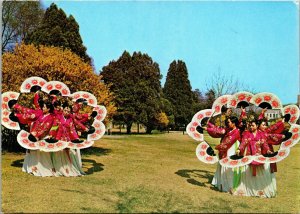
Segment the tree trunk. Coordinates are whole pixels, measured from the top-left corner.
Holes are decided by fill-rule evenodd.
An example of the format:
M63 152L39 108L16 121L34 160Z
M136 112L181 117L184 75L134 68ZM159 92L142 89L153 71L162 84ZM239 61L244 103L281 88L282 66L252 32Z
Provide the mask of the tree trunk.
M131 132L132 122L127 122L129 123L126 123L127 134L131 134Z
M137 133L139 133L139 128L140 124L138 122L137 124Z
M153 130L153 126L146 126L146 132L147 134L151 134L152 130Z

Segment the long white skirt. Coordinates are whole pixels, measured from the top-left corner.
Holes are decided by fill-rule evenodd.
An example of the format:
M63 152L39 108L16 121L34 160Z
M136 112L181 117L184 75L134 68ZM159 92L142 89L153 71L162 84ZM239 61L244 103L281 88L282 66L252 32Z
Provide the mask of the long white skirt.
M228 192L232 190L233 189L234 179L234 168L230 168L222 166L218 162L216 171L211 184L218 188L218 190L222 191L223 192ZM227 153L227 157L235 154L241 142L237 141L228 149Z
M271 173L270 170L270 164L266 164L262 165L256 166L256 176L253 176L252 171L253 171L252 166L248 165L241 167L240 168L242 172L241 174L241 178L239 186L233 191L233 195L246 196L252 196L268 198L277 196L276 195L276 190L277 192L276 184L275 173Z
M218 190L222 191L223 192L227 192L231 191L233 187L233 183L234 175L233 168L230 168L222 166L221 166L219 162L217 165L217 169L214 176L211 184L218 188Z
M44 152L37 150L27 150L22 169L22 171L32 174L36 176L43 176L41 177L50 176L68 176L66 177L75 176L80 176L85 174L81 168L81 159L79 151L77 151L70 149L66 149L61 151L55 152Z

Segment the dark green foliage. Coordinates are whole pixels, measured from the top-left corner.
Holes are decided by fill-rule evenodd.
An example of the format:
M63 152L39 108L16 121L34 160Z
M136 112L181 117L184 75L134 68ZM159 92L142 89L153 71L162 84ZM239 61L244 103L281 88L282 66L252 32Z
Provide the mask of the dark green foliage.
M1 126L1 147L2 151L13 152L25 152L26 150L22 147L19 144L16 139L19 132L19 130L14 130L8 129L3 126Z
M180 60L176 61L174 60L170 65L167 75L165 84L163 90L165 98L169 100L172 103L174 112L175 122L175 129L182 126L186 126L190 121L193 114L193 105L194 99L193 101L194 96L192 92L190 82L188 78L188 72L186 66L184 62Z
M217 97L216 98L215 92L211 89L207 91L205 95L206 95L206 103L205 108L207 109L211 109L213 104L213 103Z
M46 11L40 27L34 31L25 38L25 44L43 45L59 47L68 48L74 53L81 57L85 62L91 63L91 59L86 52L86 48L83 44L79 31L79 25L71 14L68 18L65 13L62 9L58 9L56 5L53 2L50 7Z
M14 49L16 43L20 43L27 35L35 30L40 24L43 17L44 13L43 9L42 9L39 1L3 1L2 4L2 52L10 51Z
M174 108L174 107L171 102L167 99L163 97L161 99L161 108L163 112L165 112L168 118L169 122L168 127L174 129L175 125Z
M112 84L111 89L116 97L115 102L118 110L113 120L120 122L121 121L127 125L127 133L130 133L132 123L135 122L145 125L147 133L150 133L155 127L155 116L160 110L160 98L161 90L160 81L161 77L159 67L157 63L152 61L151 57L146 54L138 53L134 52L132 56L127 52L125 50L121 57L116 61L111 61L108 65L103 67L101 74L105 83Z
M195 89L195 91L192 91L193 95L193 107L192 105L193 112L194 114L199 111L207 108L207 102L206 97L202 95L202 93L199 89Z

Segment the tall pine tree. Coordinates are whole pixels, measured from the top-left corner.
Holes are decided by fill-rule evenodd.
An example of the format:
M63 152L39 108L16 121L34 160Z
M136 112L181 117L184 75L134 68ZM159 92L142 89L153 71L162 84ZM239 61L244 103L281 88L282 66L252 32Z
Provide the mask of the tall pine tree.
M175 127L178 128L187 125L190 120L193 113L192 110L193 98L193 94L189 79L188 78L188 73L187 68L184 62L180 60L176 61L174 60L170 65L167 75L165 84L163 90L164 96L172 103L173 107L174 114L175 120Z
M134 52L132 56L127 52L125 50L121 57L116 61L111 61L108 65L104 67L100 74L103 76L104 82L112 84L110 88L114 93L115 97L115 101L117 108L117 113L114 118L115 121L124 122L127 127L127 133L131 133L131 127L133 122L142 123L146 128L146 132L149 133L154 129L157 123L156 119L158 114L160 113L161 100L160 96L161 92L160 78L161 80L160 70L158 64L154 62L147 54L138 53Z
M28 35L25 39L25 44L43 45L50 46L61 47L70 49L71 51L79 56L86 62L91 63L91 59L86 52L86 48L83 44L79 31L79 25L71 14L68 18L65 13L62 9L58 9L58 8L53 2L50 7L46 11L40 27Z

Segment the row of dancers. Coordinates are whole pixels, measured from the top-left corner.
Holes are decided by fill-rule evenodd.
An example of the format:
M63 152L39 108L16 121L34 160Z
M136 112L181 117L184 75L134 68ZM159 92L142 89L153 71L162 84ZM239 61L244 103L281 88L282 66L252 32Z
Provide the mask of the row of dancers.
M232 159L239 159L245 156L252 155L263 155L267 157L275 156L277 153L274 149L274 145L279 145L283 142L289 139L292 135L286 127L290 118L290 115L285 115L272 125L268 126L268 121L264 114L268 109L263 109L258 117L247 115L245 108L240 108L242 109L240 117L232 116L232 109L224 107L222 109L222 113L218 120L216 118L214 123L209 119L206 126L198 128L198 131L203 133L205 129L209 135L214 138L221 138L220 143L214 148L218 151L219 159L229 157ZM230 168L222 166L218 162L217 170L213 179L212 184L217 187L220 191L231 192L232 194L249 196L270 197L274 197L276 194L276 182L274 172L277 172L277 168L276 163L265 164L253 161L250 164L243 167ZM215 156L214 150L210 150L210 155Z
M86 138L88 134L94 133L95 129L91 124L92 119L97 116L96 110L91 113L81 113L81 109L86 102L83 98L79 99L74 103L71 102L63 97L59 96L61 94L51 94L47 96L40 91L35 91L33 100L34 108L29 108L19 104L15 99L8 102L9 107L12 111L10 118L12 120L28 127L30 134L28 138L30 141L35 142L43 139L50 143L57 143L59 140L68 142L79 143L83 142L82 138Z

